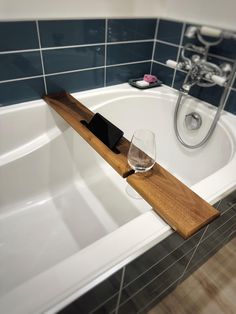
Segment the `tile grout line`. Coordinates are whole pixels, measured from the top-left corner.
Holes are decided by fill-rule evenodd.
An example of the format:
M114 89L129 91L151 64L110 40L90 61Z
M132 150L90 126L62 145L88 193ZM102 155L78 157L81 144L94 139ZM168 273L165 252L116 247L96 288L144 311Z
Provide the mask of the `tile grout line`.
M190 249L184 254L172 263L160 273L152 278L151 280L139 289L131 296L125 300L125 301L121 303L121 307L122 306L129 301L132 297L136 295L144 289L151 283L159 277L169 269L172 267L180 260L192 251L195 248L192 248ZM125 285L127 286L124 286L125 289L128 285Z
M199 262L209 255L212 251L221 245L226 239L221 240L214 248L213 248L199 260ZM235 232L236 232L234 229L229 235L227 238L227 239ZM191 267L189 269L186 273L190 272L196 264ZM232 227L236 226L236 223L235 223L229 228L234 228ZM228 231L227 229L222 235L222 236L226 234Z
M124 301L121 305L125 304L128 300L129 300L135 295L141 291L153 281L159 277L161 275L167 270L175 264L186 255L193 250L194 250L193 253L190 258L188 263L187 264L183 273L178 279L179 280L181 280L185 273L188 266L192 260L193 257L198 248L201 243L201 241L209 226L210 225L207 225L199 241L198 240L198 244L189 250L174 262L171 264L166 268L159 274L156 276L150 281L140 289L134 293L131 297ZM139 278L152 268L157 265L165 258L171 254L177 249L181 247L182 245L179 246L179 247L174 250L157 263L155 264L151 267L145 272L140 275L123 287L125 288L127 287L137 279ZM220 226L209 235L203 242L206 240L214 233L229 221L232 217L229 219ZM224 213L226 213L228 210L233 208L233 205L229 207ZM234 214L233 218L235 216Z
M34 76L28 77L23 77L19 78L6 80L0 81L0 84L9 83L17 81L27 80L32 79L39 78L43 78L43 75L38 75Z
M178 285L181 280L186 272L188 267L190 264L195 254L198 249L199 245L200 245L203 238L205 234L208 229L209 225L207 225L201 237L198 242L198 243L195 248L185 268L182 274L179 278L177 285Z
M119 292L118 296L117 301L115 312L114 314L118 314L119 310L120 303L121 299L122 291L124 285L124 281L125 275L126 266L124 266L122 270L121 280Z
M216 229L207 236L204 240L203 242L202 240L203 238L210 225L210 224L207 225L197 245L195 250L194 250L193 254L190 259L180 279L181 280L185 273L186 273L187 269L193 258L200 244L202 244L204 242L211 236L219 229L232 219L236 214L235 214L227 220ZM234 207L233 205L229 207L224 213L224 214Z
M155 30L154 34L153 47L152 55L151 59L150 74L152 74L153 66L154 57L155 53L156 45L156 40L155 40L157 36L159 25L159 19L157 19L156 22Z
M177 285L179 285L179 282L182 277L181 275L180 277L179 277L165 289L159 294L156 296L147 304L142 308L139 310L137 314L144 310L146 308L160 296L168 289L178 281ZM203 258L207 256L212 251L226 240L224 239L219 243L217 244L219 245L217 245L209 252L205 255L204 256ZM232 231L230 235L228 236L231 237L229 236L235 232L236 231ZM224 235L227 231L226 232L222 234ZM236 225L235 223L232 227L235 225Z
M160 293L156 296L149 302L138 311L137 314L140 314L142 310L143 312L145 309L146 308L152 303L159 297L167 290L176 283L179 279L179 277L167 287Z
M61 75L66 74L75 73L79 72L88 71L100 69L102 69L105 67L103 66L99 66L97 67L87 68L81 69L71 70L67 71L57 72L45 74L46 77L57 75Z
M177 48L178 48L182 45L175 44L171 42L165 41L159 39L155 39L156 42L159 43L163 44ZM181 33L182 35L182 31L181 29Z
M67 71L57 72L45 74L45 77L47 77L55 75L60 75L73 73L87 71L101 69L106 67L103 66L97 66L99 67L94 67L81 69L71 70ZM37 78L43 78L43 75L38 75L34 76L28 77L23 77L19 78L6 80L0 81L0 85L2 83L7 83L17 81L32 79ZM109 65L106 66L107 68L114 67L129 65L142 63L151 62L151 60L143 60L141 61L137 61L124 63Z
M0 51L0 55L11 54L23 53L34 52L38 52L41 50L38 48L34 48L36 49L28 49L20 50L4 51Z
M182 26L182 27L180 40L178 48L177 59L176 57L177 64L179 61L180 54L182 47L183 39L185 31L186 24L184 22ZM172 82L171 87L174 88L174 84L176 76L177 68L175 68L174 71Z
M108 20L106 17L105 22L105 43L104 58L104 87L106 87L107 77L107 70L106 72L107 66L107 47L108 31Z
M32 49L17 50L7 51L0 51L0 55L10 54L19 53L35 52L39 52L40 50L45 51L56 50L65 49L82 48L98 46L105 45L105 44L110 45L129 44L136 43L140 43L151 42L154 40L152 39L145 39L141 40L132 40L128 41L110 42L102 42L87 44L70 45L66 46L62 46L44 47Z
M45 73L45 71L43 57L41 46L41 41L39 27L38 20L35 21L36 25L38 38L39 45L41 62L43 75L44 86L45 90L45 94L47 94L48 93L47 88Z

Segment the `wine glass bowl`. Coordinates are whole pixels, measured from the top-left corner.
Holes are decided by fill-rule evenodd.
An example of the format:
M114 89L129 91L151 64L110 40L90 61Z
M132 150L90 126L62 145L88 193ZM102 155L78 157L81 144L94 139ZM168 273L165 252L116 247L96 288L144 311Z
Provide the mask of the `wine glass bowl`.
M154 166L156 158L155 134L149 130L141 129L135 131L133 135L128 153L128 162L131 167L136 171L134 172L146 172L148 171Z

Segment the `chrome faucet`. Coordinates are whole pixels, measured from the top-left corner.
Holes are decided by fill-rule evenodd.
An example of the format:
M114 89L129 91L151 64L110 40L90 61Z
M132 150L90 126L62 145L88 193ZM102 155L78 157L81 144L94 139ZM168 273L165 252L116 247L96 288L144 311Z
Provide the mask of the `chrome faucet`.
M236 61L234 62L233 67L228 63L223 63L219 65L207 61L208 53L210 47L218 44L225 38L231 38L236 40L236 33L228 32L210 28L205 26L201 27L189 26L186 31L185 36L192 38L196 36L203 46L197 46L191 43L187 43L182 49L181 54L181 62L177 62L172 60L167 60L166 64L170 67L186 72L186 76L178 95L174 116L174 128L176 136L180 143L187 148L192 149L198 148L206 143L213 133L222 111L225 107L226 101L230 91L229 86L231 86L236 76ZM217 110L209 129L204 138L198 143L193 145L185 142L179 132L177 122L179 109L181 105L182 97L187 95L194 85L197 85L201 87L210 87L216 85L224 87ZM191 132L195 132L202 126L202 120L200 114L194 111L185 115L185 125L187 130ZM203 36L210 36L217 39L209 42L208 37ZM190 57L186 56L187 52L194 54Z
M209 42L200 35L200 30L196 30L197 35L198 39L204 46L197 46L188 42L182 49L181 53L181 57L182 61L178 62L171 60L167 60L166 64L171 67L188 72L186 76L181 89L183 92L188 93L192 86L197 85L203 87L210 87L215 85L226 86L227 81L232 71L232 66L228 63L223 63L219 66L211 62L207 61L208 52L210 47L218 44L223 38L218 39L214 42ZM186 35L188 36L193 33L186 29ZM186 54L191 52L194 54L190 57L187 57Z

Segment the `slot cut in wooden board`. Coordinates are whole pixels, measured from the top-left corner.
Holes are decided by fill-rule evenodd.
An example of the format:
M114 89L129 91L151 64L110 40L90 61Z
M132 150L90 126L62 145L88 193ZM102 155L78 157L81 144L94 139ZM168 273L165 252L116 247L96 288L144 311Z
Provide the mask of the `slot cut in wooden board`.
M220 215L220 212L209 204L161 166L156 163L150 171L146 173L137 173L132 175L127 178L127 182L152 206L155 212L159 215L175 230L184 238L187 239L197 231L214 219Z
M119 152L119 155L111 150L92 133L86 126L81 123L81 121L89 122L93 116L95 114L71 95L69 93L63 92L63 93L48 95L44 96L44 100L70 125L88 144L94 148L96 152L100 154L112 167L112 168L118 172L124 179L135 171L128 165L127 158L130 142L126 139L123 136L116 147Z
M84 120L89 122L93 116L95 114L68 93L64 93L48 95L44 97L44 99L71 127L107 161L123 178L127 178L127 182L151 205L155 212L159 215L175 230L185 239L189 237L205 225L220 215L220 212L214 208L162 167L156 163L152 169L146 173L134 173L134 170L128 165L127 158L130 142L123 137L118 144L116 148L120 151L119 155L112 151L80 122Z

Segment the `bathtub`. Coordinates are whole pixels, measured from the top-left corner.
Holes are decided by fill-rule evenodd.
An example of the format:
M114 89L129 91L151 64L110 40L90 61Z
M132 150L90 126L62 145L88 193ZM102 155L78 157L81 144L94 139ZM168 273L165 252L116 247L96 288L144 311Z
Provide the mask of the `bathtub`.
M171 229L150 207L144 200L130 198L126 191L127 183L60 117L42 100L0 108L0 280L0 313L54 313L80 296L123 266L172 233ZM130 140L134 130L138 128L147 128L156 133L157 143L157 161L202 197L212 204L236 188L236 116L223 112L213 136L205 146L196 150L190 150L183 147L176 139L173 128L173 117L177 94L173 89L164 86L143 91L132 88L126 84L116 86L72 94L92 110L102 114L124 131L125 137ZM215 107L190 97L185 99L179 115L179 129L185 140L193 144L200 140L207 130L215 113ZM203 127L197 132L187 131L183 122L186 113L192 112L193 108L202 115Z

